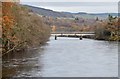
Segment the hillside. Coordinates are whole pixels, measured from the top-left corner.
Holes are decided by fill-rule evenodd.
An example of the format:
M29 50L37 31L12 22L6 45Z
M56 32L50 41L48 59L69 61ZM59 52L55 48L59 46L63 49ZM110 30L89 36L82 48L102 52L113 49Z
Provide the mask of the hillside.
M32 11L41 15L46 16L55 17L59 17L72 18L78 17L92 19L98 17L101 19L103 19L107 18L109 14L113 16L118 16L118 13L96 13L96 14L81 12L77 13L63 12L57 12L49 9L39 8L41 7L36 7L28 5L23 5L27 7Z
M73 15L74 14L62 12L57 12L52 10L41 8L31 6L25 5L24 6L28 7L31 11L39 14L45 16L58 17L72 17Z

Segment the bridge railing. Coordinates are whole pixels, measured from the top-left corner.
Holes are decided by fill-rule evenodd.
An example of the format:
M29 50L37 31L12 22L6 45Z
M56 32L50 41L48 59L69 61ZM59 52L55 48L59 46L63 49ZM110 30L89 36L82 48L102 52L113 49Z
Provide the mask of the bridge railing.
M95 34L95 32L51 32L51 34Z

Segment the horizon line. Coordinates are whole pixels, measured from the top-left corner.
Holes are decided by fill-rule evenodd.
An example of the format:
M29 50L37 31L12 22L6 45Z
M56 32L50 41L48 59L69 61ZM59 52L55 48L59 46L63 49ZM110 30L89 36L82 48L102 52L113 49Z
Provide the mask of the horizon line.
M105 14L108 13L106 14L112 13L119 14L120 12L89 12L81 11L77 12L65 11L57 11L50 9L42 7L32 5L26 4L21 4L21 5L34 7L39 8L40 8L53 11L56 12L62 12L75 13L80 13L93 14Z

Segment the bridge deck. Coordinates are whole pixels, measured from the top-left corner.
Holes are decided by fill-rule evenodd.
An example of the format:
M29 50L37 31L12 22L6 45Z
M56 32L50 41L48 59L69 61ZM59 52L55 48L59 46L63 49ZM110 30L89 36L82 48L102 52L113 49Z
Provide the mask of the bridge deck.
M66 36L70 35L75 36L73 35L82 36L91 35L95 35L95 33L93 32L53 32L50 34L55 36L56 35L57 36L62 35L66 35Z
M53 32L50 34L95 34L95 32Z

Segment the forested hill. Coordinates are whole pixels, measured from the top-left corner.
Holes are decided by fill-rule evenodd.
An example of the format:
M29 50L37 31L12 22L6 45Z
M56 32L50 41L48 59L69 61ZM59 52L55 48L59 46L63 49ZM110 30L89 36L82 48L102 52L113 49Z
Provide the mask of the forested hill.
M41 8L35 7L33 6L23 5L27 7L32 11L41 15L45 16L58 17L72 17L74 15L70 13L63 13L65 12L61 13L63 12L57 12L52 10Z
M40 8L41 7L36 7L28 5L23 5L27 7L32 11L41 15L46 16L55 17L59 17L72 18L76 17L89 18L96 18L94 17L104 18L108 17L109 14L113 16L118 16L118 13L96 13L96 14L81 12L76 13L64 12L59 12L48 9Z

